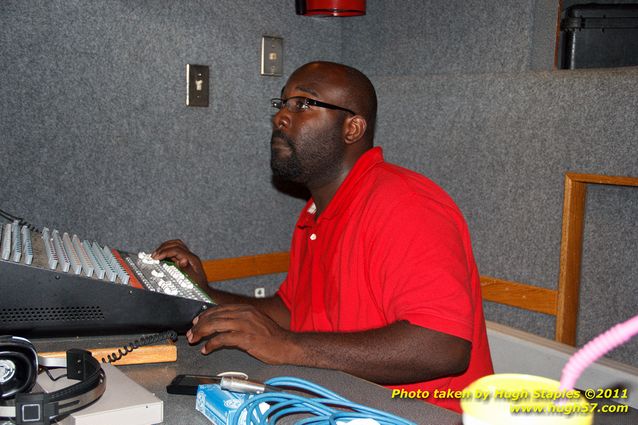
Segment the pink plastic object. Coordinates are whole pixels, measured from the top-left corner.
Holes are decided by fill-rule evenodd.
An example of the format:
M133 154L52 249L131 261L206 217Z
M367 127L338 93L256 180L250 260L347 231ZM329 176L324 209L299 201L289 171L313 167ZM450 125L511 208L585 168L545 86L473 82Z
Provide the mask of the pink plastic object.
M626 321L616 325L605 332L599 335L588 343L571 357L563 369L560 382L560 386L561 390L571 390L582 373L587 367L613 349L625 343L638 333L638 315Z

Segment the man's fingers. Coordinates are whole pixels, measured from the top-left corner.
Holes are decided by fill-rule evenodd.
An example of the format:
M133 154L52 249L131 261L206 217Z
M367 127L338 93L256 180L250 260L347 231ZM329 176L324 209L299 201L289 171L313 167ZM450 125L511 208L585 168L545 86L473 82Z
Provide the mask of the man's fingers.
M190 261L189 255L179 248L165 248L155 252L152 257L157 260L161 260L168 259L177 264L181 268L185 267L192 263Z
M235 318L243 314L261 314L253 307L248 305L242 304L223 304L225 305L220 305L210 308L199 314L196 318L198 320L209 320L213 318ZM195 319L192 323L195 324Z
M246 351L246 347L243 346L245 342L245 337L241 333L235 332L224 332L216 335L207 341L200 350L202 354L207 354L218 349L226 347L232 347L240 349Z
M196 343L202 339L215 333L240 330L250 326L250 322L245 313L246 306L229 304L229 305L218 306L210 308L203 312L193 319L192 323L193 325L186 335L189 343Z
M163 259L171 255L171 253L181 251L186 252L190 252L187 246L182 240L178 239L170 240L164 242L150 254L154 259Z
M192 336L200 339L205 336L214 334L215 333L219 333L233 331L245 331L250 327L245 321L232 318L225 319L221 318L219 319L205 321L205 320L200 321L190 329L191 334Z
M158 248L152 255L152 257L157 260L162 260L167 259L174 262L181 268L185 267L189 265L194 265L197 257L192 252L188 251L185 247L178 245L169 245Z
M158 247L157 247L153 253L157 252L159 250L171 247L179 246L186 247L186 246L182 240L178 239L172 239L174 240L169 240L165 241Z

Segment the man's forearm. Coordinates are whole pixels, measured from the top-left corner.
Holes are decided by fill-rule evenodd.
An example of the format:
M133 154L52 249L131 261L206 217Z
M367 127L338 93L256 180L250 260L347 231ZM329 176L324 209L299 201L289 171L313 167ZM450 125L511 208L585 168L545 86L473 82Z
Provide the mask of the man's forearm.
M449 335L412 325L406 322L398 322L383 328L363 332L343 333L294 333L292 337L293 346L288 363L304 366L337 369L368 380L382 384L404 384L433 379L462 372L467 368L471 345L468 341Z

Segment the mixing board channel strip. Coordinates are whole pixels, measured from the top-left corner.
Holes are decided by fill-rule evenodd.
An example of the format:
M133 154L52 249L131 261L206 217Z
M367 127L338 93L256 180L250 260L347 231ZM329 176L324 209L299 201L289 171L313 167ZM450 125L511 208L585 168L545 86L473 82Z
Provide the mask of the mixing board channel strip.
M12 224L8 223L3 226L1 249L1 255L2 259L8 261L10 257L11 253L11 232Z
M105 275L105 271L103 267L99 262L96 257L93 251L90 243L88 240L84 240L82 243L85 251L89 257L93 265L95 274L98 279L103 280Z
M17 220L12 223L12 250L13 252L12 261L19 262L22 256L22 249L21 234L19 230L19 224Z
M21 230L23 249L24 254L25 264L30 265L33 259L33 251L31 237L31 232L29 228L25 225L23 225Z
M52 240L50 236L49 229L45 227L42 234L42 240L47 257L49 269L54 270L57 268L58 260L57 253L56 255Z
M116 272L122 283L128 285L130 277L126 272L120 263L113 254L113 251L109 247L105 245L102 250L105 258Z
M69 272L71 264L67 254L63 246L62 240L59 234L58 230L54 229L51 234L52 238L53 245L58 259L58 263L61 268L63 272Z
M62 238L63 246L64 250L67 254L70 264L70 269L74 274L79 275L82 270L82 265L76 252L72 244L71 239L68 233L64 231Z
M103 251L95 241L91 244L92 251L104 270L105 270L106 276L109 281L114 282L117 276L116 272L108 261L104 257Z
M85 250L77 235L73 235L72 241L73 247L78 255L82 267L87 277L92 277L94 271L94 267L91 260Z

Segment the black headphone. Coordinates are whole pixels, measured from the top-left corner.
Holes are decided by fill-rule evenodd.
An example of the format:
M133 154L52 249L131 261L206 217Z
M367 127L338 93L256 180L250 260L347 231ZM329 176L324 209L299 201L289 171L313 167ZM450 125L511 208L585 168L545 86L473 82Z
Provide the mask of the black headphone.
M15 418L15 424L49 425L51 420L77 411L94 402L104 393L106 386L105 374L98 361L87 350L73 349L66 351L66 359L39 357L34 347L27 339L13 336L0 336L0 418ZM47 367L66 367L67 371L66 378L81 381L52 393L28 393L35 385L40 366Z

